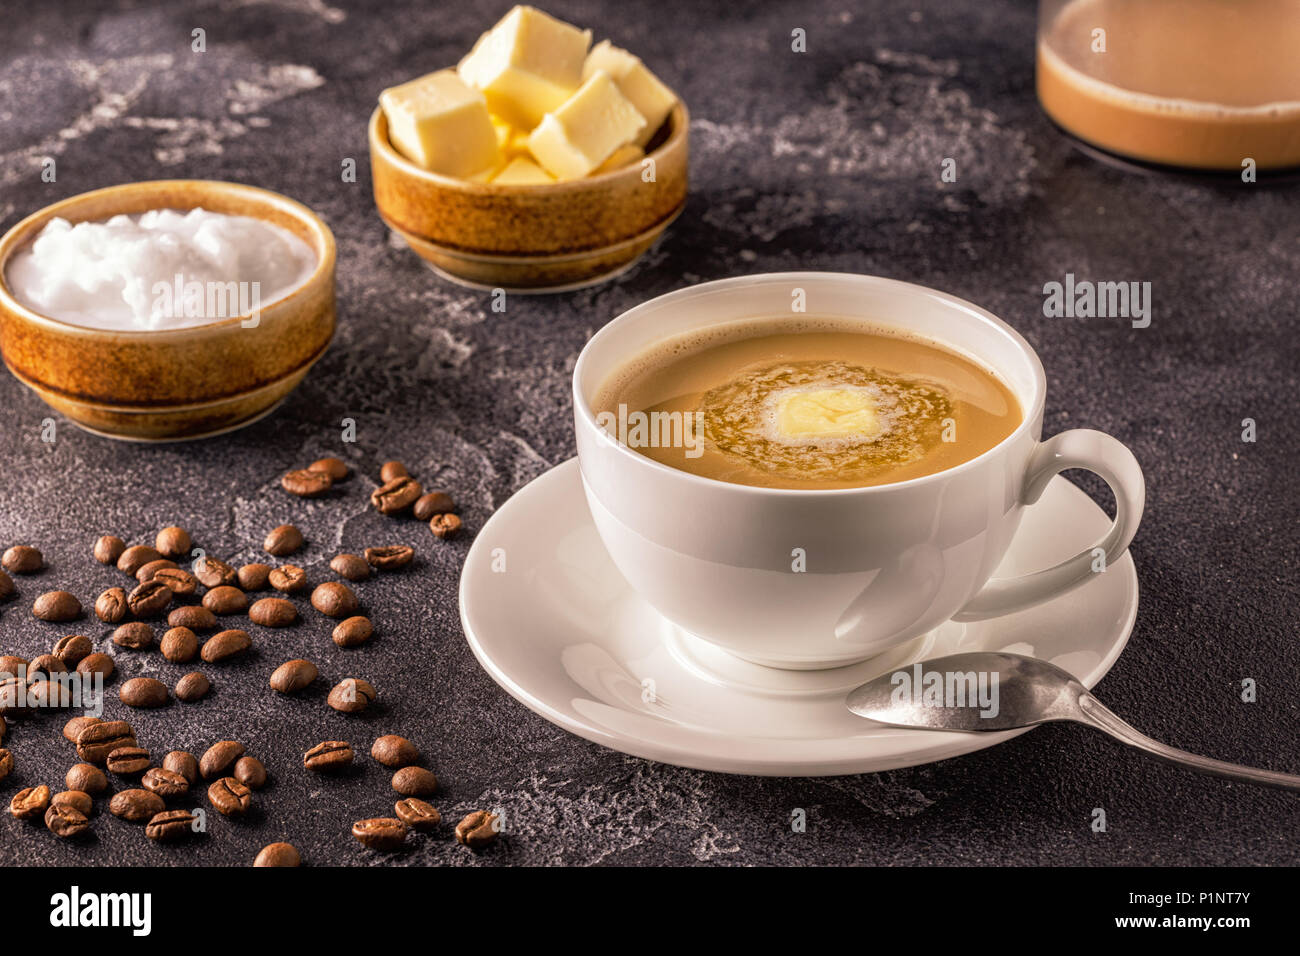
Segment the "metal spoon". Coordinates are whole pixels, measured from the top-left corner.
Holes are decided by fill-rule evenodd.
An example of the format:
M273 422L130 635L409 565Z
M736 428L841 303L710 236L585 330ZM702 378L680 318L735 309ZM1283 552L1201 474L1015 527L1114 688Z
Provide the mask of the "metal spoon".
M994 732L1058 721L1072 721L1088 725L1155 757L1208 774L1285 789L1300 790L1300 776L1252 768L1199 756L1163 744L1142 734L1110 711L1068 672L1048 662L1027 656L992 652L974 652L941 657L892 671L854 689L845 697L849 711L891 727L972 732ZM935 700L934 678L926 675L938 675L939 699ZM923 692L928 685L932 689L928 699Z

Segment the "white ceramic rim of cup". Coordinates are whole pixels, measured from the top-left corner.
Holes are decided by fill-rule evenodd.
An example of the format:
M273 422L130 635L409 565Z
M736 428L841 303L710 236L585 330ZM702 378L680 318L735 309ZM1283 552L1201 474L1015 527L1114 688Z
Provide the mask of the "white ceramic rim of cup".
M584 423L628 460L693 484L729 489L734 493L768 497L882 494L944 480L974 468L1022 438L1025 432L1038 426L1045 406L1046 376L1040 359L1024 337L1005 321L967 300L921 285L885 277L851 273L825 272L791 272L783 273L761 273L699 283L648 300L616 316L593 335L582 350L575 365L572 381L573 405ZM1008 436L987 451L954 467L898 482L837 489L797 489L764 487L723 481L670 467L624 446L599 425L581 386L593 351L621 325L635 320L642 314L683 299L749 285L757 281L777 283L807 283L821 280L852 281L890 286L899 291L934 300L988 326L1011 342L1029 365L1033 379L1032 395L1028 403L1001 369L994 369L1000 380L1022 401L1022 421ZM967 358L986 369L993 363L938 336L923 336ZM887 332L889 328L907 329L905 325L867 319L863 322ZM727 324L738 320L724 319L715 324ZM698 328L708 328L711 323L701 323ZM627 354L622 362L635 357Z

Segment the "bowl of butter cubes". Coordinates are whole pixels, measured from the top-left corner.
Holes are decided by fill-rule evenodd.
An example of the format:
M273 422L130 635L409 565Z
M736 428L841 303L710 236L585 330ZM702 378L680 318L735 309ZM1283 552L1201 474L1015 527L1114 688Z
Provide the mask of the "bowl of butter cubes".
M689 115L677 95L635 55L606 40L592 45L592 34L527 6L517 6L481 37L456 67L439 70L384 90L368 127L374 194L380 217L430 266L445 277L470 286L511 291L561 291L600 282L624 271L645 253L683 209L687 194Z

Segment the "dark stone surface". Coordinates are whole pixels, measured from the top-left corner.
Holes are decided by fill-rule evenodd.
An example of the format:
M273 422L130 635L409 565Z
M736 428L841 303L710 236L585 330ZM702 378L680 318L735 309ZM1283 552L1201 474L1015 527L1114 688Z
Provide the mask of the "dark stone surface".
M521 485L572 454L568 370L590 333L624 308L687 283L750 272L808 268L885 274L948 290L1005 316L1040 350L1051 383L1046 433L1088 424L1128 442L1146 468L1147 515L1134 547L1143 600L1132 643L1099 690L1113 709L1156 737L1199 752L1295 772L1300 668L1295 415L1300 209L1295 190L1117 171L1079 153L1042 116L1033 96L1033 5L1025 3L549 3L551 11L639 52L693 109L693 181L690 207L651 256L613 284L573 294L511 299L506 315L492 314L486 296L442 283L387 237L370 199L364 123L382 87L454 61L508 4L355 4L325 0L233 0L205 5L5 3L0 34L0 229L53 200L124 180L185 176L242 180L285 192L323 213L339 238L340 332L329 354L279 412L243 432L197 444L145 447L106 442L59 421L54 443L40 440L47 408L9 376L0 379L0 543L37 542L50 566L0 612L0 651L34 656L71 628L37 623L27 610L36 591L65 585L88 602L119 575L92 562L90 542L105 531L139 543L173 521L222 558L253 559L268 528L293 520L309 537L304 562L316 580L337 548L406 540L418 546L419 566L359 587L379 635L364 651L337 650L318 614L287 631L255 631L257 657L208 669L215 689L207 701L132 716L154 754L235 736L266 762L272 778L248 821L214 819L209 838L188 848L160 848L100 807L90 840L64 845L40 828L0 815L0 863L249 863L262 844L288 838L313 864L552 863L1296 863L1300 806L1288 795L1192 776L1123 750L1082 728L1048 727L965 759L878 775L817 780L752 779L693 772L625 757L569 736L509 699L475 664L458 625L455 582L469 542L437 543L421 525L389 523L365 505L379 462L399 455L421 479L452 491L472 532ZM443 833L394 858L363 851L346 833L351 820L392 811L387 774L366 758L356 776L325 783L298 768L306 745L338 736L363 747L385 731L411 736L445 782L437 802L448 819L477 806L505 806L513 834L493 851L473 857ZM1063 275L1153 282L1156 314L1148 330L1118 320L1044 319L1040 288ZM324 708L324 687L301 700L273 699L264 682L276 663L298 654L315 659L326 677L365 676L379 688L380 706L350 719ZM43 781L57 785L74 758L53 717L15 726L7 741L20 765L0 794ZM293 501L275 485L281 472L326 453L341 453L359 472L336 500ZM181 676L157 654L120 654L121 675ZM791 808L809 809L809 832L789 833ZM40 183L39 159L57 157L57 184ZM1243 676L1260 682L1258 703L1238 701ZM1107 809L1109 833L1089 831L1091 808ZM939 183L942 158L957 159L958 183ZM792 28L808 31L808 54L789 52ZM207 29L208 53L189 52L192 28ZM1259 420L1258 443L1240 441L1244 417ZM357 444L337 440L345 417L357 420ZM359 182L340 183L340 162L353 156ZM78 624L102 644L108 629Z

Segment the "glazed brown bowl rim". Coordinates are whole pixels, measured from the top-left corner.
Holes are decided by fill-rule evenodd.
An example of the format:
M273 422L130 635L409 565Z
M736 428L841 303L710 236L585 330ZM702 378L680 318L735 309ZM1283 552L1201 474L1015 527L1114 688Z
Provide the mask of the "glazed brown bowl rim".
M81 325L38 313L20 302L8 286L7 267L10 259L33 240L36 231L54 218L92 198L113 194L134 196L173 189L194 189L211 193L235 193L268 207L276 208L301 222L318 239L319 247L312 250L318 258L315 267L309 275L282 295L263 305L259 311L280 310L308 290L330 280L336 265L336 243L332 232L323 219L308 206L283 194L258 186L221 180L195 179L164 179L135 181L108 186L76 194L46 205L25 217L0 236L0 307L27 321L63 333L95 339L114 340L120 338L184 339L236 326L248 318L247 314L228 317L212 322L167 329L110 329ZM76 218L75 222L100 221ZM201 208L202 202L188 208Z

